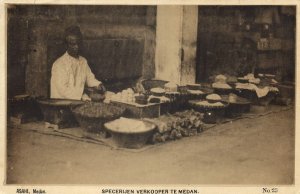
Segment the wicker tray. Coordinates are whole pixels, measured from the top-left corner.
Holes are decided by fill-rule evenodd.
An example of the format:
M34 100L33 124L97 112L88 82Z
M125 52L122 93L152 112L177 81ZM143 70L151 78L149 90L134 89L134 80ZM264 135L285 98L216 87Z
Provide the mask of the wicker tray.
M277 92L269 91L267 95L263 97L259 98L257 95L255 90L243 89L236 89L234 93L243 98L249 99L248 100L252 103L258 105L268 105L274 98L280 94Z
M72 110L70 109L83 104L85 103L82 101L75 100L55 99L39 99L37 101L43 113L44 119L44 121L49 123L55 125L60 128L65 128L78 126L78 124L74 116L71 111Z

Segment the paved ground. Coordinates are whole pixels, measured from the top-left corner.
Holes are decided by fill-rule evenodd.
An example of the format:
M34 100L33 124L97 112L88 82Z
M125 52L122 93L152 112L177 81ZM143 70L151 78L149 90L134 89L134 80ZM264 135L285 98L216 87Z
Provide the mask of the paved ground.
M149 149L140 153L135 153L113 150L103 146L54 136L44 135L19 129L9 129L8 138L8 160L7 183L47 184L115 184L128 184L132 183L145 184L292 184L294 175L294 140L295 136L294 121L294 110L280 112L255 119L244 119L212 128L195 137L186 138Z

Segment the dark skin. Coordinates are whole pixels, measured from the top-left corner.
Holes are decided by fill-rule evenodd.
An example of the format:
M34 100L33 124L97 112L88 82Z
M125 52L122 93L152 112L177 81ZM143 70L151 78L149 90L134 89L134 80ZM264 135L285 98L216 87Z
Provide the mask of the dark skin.
M69 55L75 58L79 58L79 49L80 41L79 37L78 37L74 35L70 35L66 37L67 45L67 51Z
M71 56L78 59L79 58L80 42L80 37L79 37L75 35L70 35L66 37L67 45L67 53ZM105 93L106 90L103 84L101 83L97 86L93 88L100 93Z
M248 43L246 43L241 47L240 52L240 64L237 69L236 72L237 72L237 76L243 76L249 73L255 74L254 73L256 65L256 53L255 48Z

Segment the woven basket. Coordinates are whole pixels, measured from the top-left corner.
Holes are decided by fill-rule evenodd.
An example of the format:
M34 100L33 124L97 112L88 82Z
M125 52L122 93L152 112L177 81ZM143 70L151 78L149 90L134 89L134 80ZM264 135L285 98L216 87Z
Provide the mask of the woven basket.
M125 109L120 107L117 107L113 105L101 103L89 103L82 106L72 109L73 114L75 115L76 119L81 127L85 129L89 132L103 132L104 130L104 123L111 121L118 118L123 115Z
M79 126L71 111L71 109L80 106L85 103L82 101L74 100L54 99L38 99L37 101L43 114L44 120L46 122L56 125L60 128L66 128Z

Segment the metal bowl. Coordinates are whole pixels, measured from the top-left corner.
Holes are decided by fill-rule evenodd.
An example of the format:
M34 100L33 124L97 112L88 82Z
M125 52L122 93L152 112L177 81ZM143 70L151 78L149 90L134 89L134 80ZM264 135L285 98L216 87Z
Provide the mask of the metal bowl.
M113 128L111 124L111 123L115 121L110 121L112 122L106 123L104 125L108 132L112 135L112 139L116 146L122 148L137 149L143 147L151 136L152 136L156 127L157 126L152 123L147 121L143 121L146 126L146 130L144 131L135 131L137 132L131 131L132 132L124 131L119 131ZM129 127L130 129L130 126L126 126Z
M87 87L89 88L85 88L85 91L89 97L90 97L93 102L103 102L105 99L105 92L94 87Z
M90 97L93 102L103 102L105 99L105 95L104 94L92 93L91 92Z

